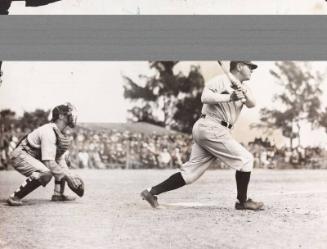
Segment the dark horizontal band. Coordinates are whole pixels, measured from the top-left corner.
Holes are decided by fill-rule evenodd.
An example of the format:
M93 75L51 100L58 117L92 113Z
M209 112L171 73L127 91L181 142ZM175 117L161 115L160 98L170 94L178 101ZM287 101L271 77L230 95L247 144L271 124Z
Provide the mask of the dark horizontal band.
M160 60L214 60L218 59L225 60L327 60L327 54L327 16L278 16L273 16L0 16L0 55L2 60Z

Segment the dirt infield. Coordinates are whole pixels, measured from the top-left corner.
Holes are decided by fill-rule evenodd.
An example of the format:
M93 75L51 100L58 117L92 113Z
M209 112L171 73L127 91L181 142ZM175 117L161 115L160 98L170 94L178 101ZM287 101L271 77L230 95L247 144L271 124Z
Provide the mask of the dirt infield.
M139 192L148 186L169 176L174 171L144 170L127 171L121 170L85 170L76 172L82 176L86 184L86 196L71 203L54 203L48 200L52 195L53 183L44 188L40 188L26 198L26 205L22 207L9 207L5 202L8 195L17 188L24 178L14 171L0 172L0 248L9 249L42 249L46 248L61 249L77 248L82 249L97 248L122 249L126 248L139 249L161 249L176 248L180 249L209 248L288 248L326 248L327 240L327 170L289 170L281 171L255 170L249 190L250 197L266 202L266 210L258 212L234 210L235 191L234 172L230 170L208 171L198 182L173 192L162 194L159 200L161 208L157 210L151 209L139 196Z

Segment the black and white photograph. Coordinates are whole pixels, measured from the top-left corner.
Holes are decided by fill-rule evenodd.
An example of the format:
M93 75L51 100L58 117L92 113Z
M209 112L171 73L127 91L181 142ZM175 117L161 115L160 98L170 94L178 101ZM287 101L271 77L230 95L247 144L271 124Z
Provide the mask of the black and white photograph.
M326 15L327 11L326 0L279 0L269 1L249 0L245 1L239 0L162 0L158 1L150 0L125 0L121 1L113 0L0 0L0 14L7 15L7 14L14 15Z
M1 65L0 112L0 248L8 249L25 248L60 248L64 249L77 248L143 249L192 248L288 248L325 248L327 241L327 190L327 61L257 61L251 60L177 61L3 61ZM13 12L23 8L22 2L12 3ZM84 6L88 1L75 0L68 3ZM52 7L59 6L69 1L54 2ZM198 1L162 1L170 3Z

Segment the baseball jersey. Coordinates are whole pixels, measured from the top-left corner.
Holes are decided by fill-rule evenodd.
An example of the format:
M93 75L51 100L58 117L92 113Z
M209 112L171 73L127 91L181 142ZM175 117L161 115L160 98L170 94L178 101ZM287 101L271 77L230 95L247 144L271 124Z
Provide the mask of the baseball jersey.
M32 156L43 161L48 160L56 160L57 147L56 142L57 140L56 135L53 129L57 127L55 123L48 123L34 130L30 133L27 136L28 143L35 149L27 152L32 155Z
M222 120L234 125L237 120L242 109L243 105L242 101L233 101L227 100L229 101L223 101L216 104L203 104L202 113L207 115L211 117L217 118L218 120ZM225 75L221 75L216 77L212 79L207 83L203 92L208 91L219 94L230 94L235 90L231 86L229 79Z

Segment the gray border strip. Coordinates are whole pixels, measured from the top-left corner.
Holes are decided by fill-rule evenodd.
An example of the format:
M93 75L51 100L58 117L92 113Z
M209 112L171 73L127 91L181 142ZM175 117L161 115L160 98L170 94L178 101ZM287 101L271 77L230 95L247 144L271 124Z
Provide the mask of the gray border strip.
M218 59L285 60L327 60L327 16L0 16L0 59L5 60L159 60L213 60Z

